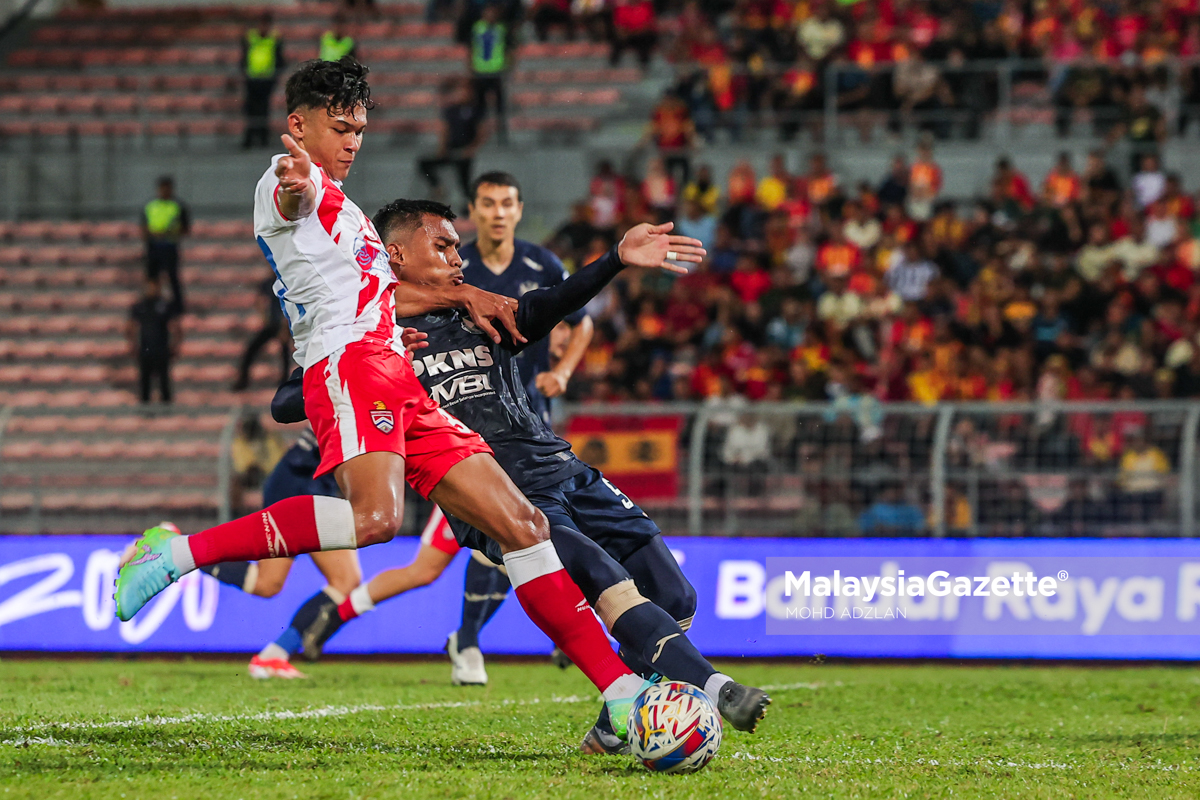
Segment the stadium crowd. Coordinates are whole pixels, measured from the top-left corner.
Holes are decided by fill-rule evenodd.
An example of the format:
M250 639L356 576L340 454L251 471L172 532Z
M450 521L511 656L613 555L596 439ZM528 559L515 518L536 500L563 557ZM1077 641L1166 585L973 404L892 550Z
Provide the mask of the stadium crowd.
M941 198L942 172L928 142L909 159L899 155L878 182L846 185L818 152L801 174L791 174L781 154L761 176L746 161L736 165L722 185L703 164L680 185L662 159L653 158L641 179L621 175L607 162L598 165L589 194L551 240L566 262L585 263L636 219L674 219L679 230L705 241L711 257L701 268L681 279L644 275L623 277L591 306L598 332L576 392L589 399L704 399L730 390L751 399L823 400L844 393L868 393L882 401L980 401L1200 397L1200 244L1195 202L1177 175L1165 173L1152 154L1126 185L1098 150L1078 168L1065 152L1053 170L1035 182L1002 157L996 163L989 196L963 204Z
M1149 105L1181 131L1200 113L1200 4L1195 0L1071 0L964 2L949 0L659 0L536 0L523 11L520 3L498 3L514 32L524 13L541 41L560 32L570 39L582 34L610 43L614 66L630 51L645 69L657 50L676 67L678 87L700 132L708 137L724 126L736 137L743 125L770 121L789 140L806 124L820 137L819 115L830 98L839 111L856 116L865 137L881 115L893 130L911 118L939 137L948 136L954 123L966 137L978 136L981 121L1018 82L1038 90L1057 108L1056 127L1065 136L1079 116L1086 116L1100 133L1152 138L1157 131L1118 129L1145 114L1133 87L1143 88ZM459 14L460 40L468 44L472 27L490 3L466 3ZM1182 59L1177 82L1166 66L1172 56ZM993 68L1002 61L1017 65L1005 79ZM430 9L449 8L439 0Z
M1065 152L1046 176L1026 176L1003 156L996 161L988 196L961 203L941 196L942 173L929 140L910 157L898 155L877 182L846 183L818 151L797 175L778 154L764 175L741 161L721 183L704 164L684 180L688 165L653 157L642 176L622 175L607 161L597 166L588 194L549 242L568 265L589 262L636 219L674 219L678 230L706 242L710 259L686 277L626 273L589 306L597 331L569 394L582 401L700 401L728 412L710 440L708 460L725 476L713 490L760 494L769 465L811 474L819 481L812 529L922 531L934 518L925 489L901 482L928 469L933 419L888 414L890 402L1029 401L1200 398L1200 225L1195 197L1149 153L1129 182L1095 149L1080 166ZM1084 532L1100 524L1143 524L1170 518L1169 475L1178 456L1182 414L1130 410L1111 414L960 415L952 433L948 462L955 470L991 472L968 507L965 484L951 481L945 513L952 530L976 522L993 535L1023 535L1042 523ZM833 401L834 413L804 418L755 417L752 400ZM858 519L871 507L887 517L903 495L907 521L886 524ZM819 515L841 504L848 513L836 524ZM1021 472L1062 473L1045 483ZM849 480L851 466L859 476L883 467L876 478Z

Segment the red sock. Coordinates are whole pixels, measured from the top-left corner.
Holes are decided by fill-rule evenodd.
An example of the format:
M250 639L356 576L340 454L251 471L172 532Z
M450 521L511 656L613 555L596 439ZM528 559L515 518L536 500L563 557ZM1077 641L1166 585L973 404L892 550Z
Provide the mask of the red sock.
M633 674L614 651L580 589L565 571L550 541L546 541L527 549L507 554L504 558L513 587L522 606L530 618L581 670L602 693L619 679Z
M217 526L186 538L196 568L231 561L248 561L279 557L293 557L300 554L322 550L347 549L356 547L353 514L349 503L339 498L319 496L297 496L282 500L261 511ZM177 565L187 571L187 565L176 558Z
M344 622L348 621L357 617L358 614L353 607L351 599L348 596L343 602L338 605L337 609L340 619Z

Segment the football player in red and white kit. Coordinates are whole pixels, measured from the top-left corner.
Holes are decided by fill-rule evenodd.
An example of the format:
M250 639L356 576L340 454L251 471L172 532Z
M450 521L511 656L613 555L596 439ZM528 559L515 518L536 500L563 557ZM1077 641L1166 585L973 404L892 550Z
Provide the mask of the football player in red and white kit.
M254 218L257 241L278 277L275 288L292 328L297 360L304 369L304 405L323 456L317 475L332 471L345 499L319 496L288 497L259 512L186 537L159 526L148 531L125 552L116 584L117 616L126 621L169 584L202 565L359 547L389 541L403 523L404 482L454 516L486 533L500 546L512 585L526 613L602 692L622 735L631 704L644 685L617 657L578 586L569 578L551 542L547 520L510 481L481 437L436 405L417 380L395 324L396 315L416 316L437 308L463 306L475 316L500 318L516 339L524 343L505 301L486 311L487 301L461 285L442 290L406 286L399 297L387 254L369 218L342 191L341 184L359 151L371 103L365 68L349 56L339 62L307 61L286 82L288 134L282 140L289 153L276 157L256 188ZM648 267L660 265L670 249L675 261L699 262L701 257L685 238L662 234ZM435 258L454 254L457 241L431 238ZM485 318L483 327L499 342L499 336Z

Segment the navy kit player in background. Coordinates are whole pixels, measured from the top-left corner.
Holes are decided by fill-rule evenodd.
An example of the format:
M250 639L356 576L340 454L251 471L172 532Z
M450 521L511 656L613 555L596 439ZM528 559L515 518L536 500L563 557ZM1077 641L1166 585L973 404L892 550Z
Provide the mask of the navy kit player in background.
M556 436L528 400L515 357L524 347L509 337L496 345L469 320L456 313L432 313L397 321L405 328L404 344L414 353L413 372L433 398L487 441L501 467L550 522L551 537L566 569L621 647L622 660L649 681L661 675L702 687L728 722L738 730L753 731L770 701L763 691L738 684L712 668L684 634L695 613L695 593L662 540L660 531L645 513L598 472L572 455L568 443ZM374 219L399 280L435 287L462 281L452 210L438 202L397 200L380 211ZM640 225L631 230L619 246L557 286L526 293L517 305L517 328L530 343L544 338L565 315L585 306L627 263L656 263L672 271L684 270L646 256L671 227ZM580 746L584 753L618 753L624 746L604 712ZM498 562L501 555L478 530L450 517L458 541ZM696 240L670 235L666 260L696 261L704 254ZM293 408L303 405L294 382L280 389L277 404L291 391Z
M463 282L501 296L519 298L530 291L559 285L567 276L560 259L544 246L515 238L524 211L520 187L514 175L495 171L480 175L471 183L468 210L478 238L460 249ZM482 558L472 558L468 563L464 580L464 600L460 628L448 637L446 649L452 663L452 683L485 685L487 676L478 642L480 631L500 607L511 585L504 571ZM564 395L568 381L589 347L593 331L592 320L581 309L564 318L571 328L565 349L552 367L549 336L531 344L515 359L533 411L550 423L550 399Z

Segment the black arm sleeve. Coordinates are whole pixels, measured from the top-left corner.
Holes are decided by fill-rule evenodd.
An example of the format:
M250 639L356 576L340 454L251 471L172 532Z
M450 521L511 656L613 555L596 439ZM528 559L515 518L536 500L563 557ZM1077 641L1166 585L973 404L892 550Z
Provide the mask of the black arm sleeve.
M517 327L531 344L547 336L554 327L566 317L583 307L594 297L624 268L614 246L605 255L579 270L558 285L528 292L520 298L516 315ZM516 352L528 345L514 344L506 339L505 344Z
M278 388L271 402L271 414L275 421L284 424L304 421L307 417L305 411L302 384L303 369L297 367L293 372L289 380Z

